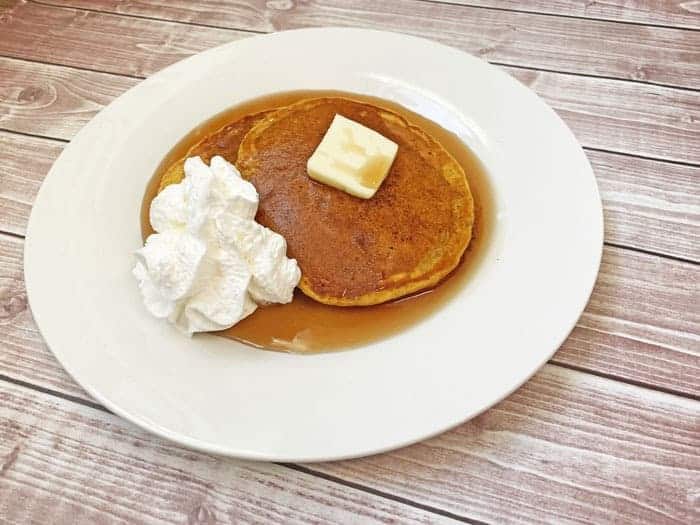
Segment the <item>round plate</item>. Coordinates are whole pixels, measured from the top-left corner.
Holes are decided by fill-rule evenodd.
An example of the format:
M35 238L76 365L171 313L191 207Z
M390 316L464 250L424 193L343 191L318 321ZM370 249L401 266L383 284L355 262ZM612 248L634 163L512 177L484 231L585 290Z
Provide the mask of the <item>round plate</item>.
M82 129L53 166L40 191L30 218L25 253L25 275L32 312L49 347L74 379L109 409L142 427L188 447L231 456L280 461L316 461L361 456L409 444L455 426L498 402L529 378L558 348L574 325L588 300L600 263L603 229L601 204L592 170L574 136L553 110L526 87L486 62L430 41L392 33L336 28L292 31L249 38L201 53L160 71L118 98ZM185 134L208 117L243 101L269 93L299 89L333 89L374 95L400 103L454 131L483 160L494 189L497 215L494 238L477 273L439 313L394 337L352 351L304 356L261 351L208 334L189 339L146 313L132 275L133 251L140 246L139 210L146 184L164 155Z

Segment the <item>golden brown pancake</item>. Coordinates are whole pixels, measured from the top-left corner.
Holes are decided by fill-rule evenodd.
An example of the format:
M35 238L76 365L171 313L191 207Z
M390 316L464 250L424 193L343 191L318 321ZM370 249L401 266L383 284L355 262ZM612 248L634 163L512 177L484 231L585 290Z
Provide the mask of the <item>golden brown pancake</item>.
M253 126L271 112L264 111L249 115L230 123L209 135L190 148L185 156L171 165L161 178L158 193L170 184L179 183L184 177L184 162L187 157L200 156L205 163L209 164L212 157L219 155L228 161L235 164L237 157L239 146L244 137Z
M260 195L260 205L256 220L284 236L288 245L287 256L296 258L302 271L300 287L305 294L323 303L341 306L355 306L376 304L399 298L434 286L457 266L471 238L474 219L473 199L463 169L437 141L396 113L368 104L340 97L326 97L301 101L269 114L255 124L242 141L238 152L237 165L243 176L254 184ZM398 144L398 153L387 177L373 198L364 200L312 180L306 173L306 162L320 142L336 113L340 114L375 130Z

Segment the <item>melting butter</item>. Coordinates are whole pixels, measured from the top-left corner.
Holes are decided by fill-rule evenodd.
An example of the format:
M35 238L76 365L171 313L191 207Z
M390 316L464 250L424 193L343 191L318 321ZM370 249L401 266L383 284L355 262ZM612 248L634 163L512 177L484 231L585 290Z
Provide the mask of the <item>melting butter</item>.
M398 145L374 130L340 115L336 114L330 126L319 145L307 162L307 172L312 179L339 189L359 198L368 199L374 195L386 177L397 153Z

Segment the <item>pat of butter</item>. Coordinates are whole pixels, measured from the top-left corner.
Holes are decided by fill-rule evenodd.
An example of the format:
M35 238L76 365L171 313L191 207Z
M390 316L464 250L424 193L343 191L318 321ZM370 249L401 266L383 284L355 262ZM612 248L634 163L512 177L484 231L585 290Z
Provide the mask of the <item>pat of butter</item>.
M377 132L343 116L336 114L330 126L319 145L307 162L307 172L311 178L339 189L357 197L368 199L373 196L384 180L395 158L398 148L397 144Z

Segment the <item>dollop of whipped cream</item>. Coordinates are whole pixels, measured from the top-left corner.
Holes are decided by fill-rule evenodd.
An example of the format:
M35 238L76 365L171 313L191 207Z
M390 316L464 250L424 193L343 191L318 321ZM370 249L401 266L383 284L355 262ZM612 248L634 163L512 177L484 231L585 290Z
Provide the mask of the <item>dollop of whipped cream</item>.
M286 258L286 242L282 236L254 221L259 200L255 186L243 179L236 168L220 156L214 156L208 166L198 157L187 158L184 165L185 177L182 182L168 186L154 198L150 208L150 221L155 233L148 237L143 247L135 252L136 262L133 273L137 280L146 308L156 317L165 318L185 333L221 330L232 326L255 311L258 305L290 302L301 275L296 260Z

